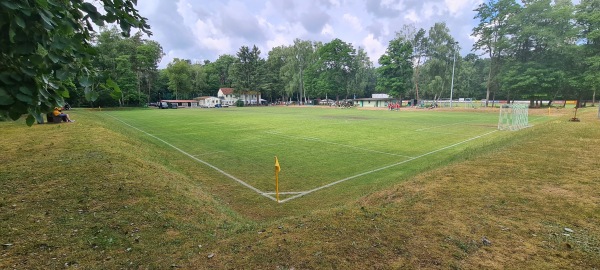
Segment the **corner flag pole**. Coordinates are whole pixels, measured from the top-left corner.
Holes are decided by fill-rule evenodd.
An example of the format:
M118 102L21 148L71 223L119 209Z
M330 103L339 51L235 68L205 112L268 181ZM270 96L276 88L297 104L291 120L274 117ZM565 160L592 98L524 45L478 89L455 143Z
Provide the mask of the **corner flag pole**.
M280 202L279 197L278 177L278 173L281 171L277 156L275 156L275 176L276 194L276 198L278 203Z

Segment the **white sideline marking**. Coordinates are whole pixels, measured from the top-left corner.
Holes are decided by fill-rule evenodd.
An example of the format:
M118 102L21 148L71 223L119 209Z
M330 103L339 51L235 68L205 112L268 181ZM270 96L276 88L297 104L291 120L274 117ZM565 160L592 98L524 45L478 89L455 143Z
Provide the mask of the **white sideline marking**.
M426 153L416 157L410 158L410 159L393 164L382 167L377 169L362 173L342 179L313 189L308 191L303 192L299 194L280 201L280 203L283 203L323 189L358 177L366 175L383 170L399 165L406 163L419 158L433 154L437 152L451 148L470 141L483 137L498 131L499 130L495 130L466 140L441 148L427 153Z
M401 157L410 158L414 158L411 156L402 155L373 150L367 149L359 147L331 142L324 141L318 138L312 137L303 137L297 136L285 135L279 132L273 132L269 131L264 133L295 139L305 140L310 141L315 141L323 143L328 144L345 147L359 150L364 151L376 153L388 155Z
M287 195L290 194L301 194L305 192L279 192L279 194ZM275 195L278 193L274 192L264 192L266 193L262 193L265 194L271 195Z
M133 126L121 120L114 116L107 114L108 115L128 126L150 136L160 141L182 153L187 156L213 169L230 178L252 190L259 194L272 200L277 202L276 198L273 197L254 187L230 174L220 169L215 166L204 161L188 153L169 143L151 134L150 134L143 130Z
M465 121L456 123L441 125L425 128L419 129L414 130L416 131L421 131L431 129L438 128L446 126L461 124L475 121L473 120L469 121Z

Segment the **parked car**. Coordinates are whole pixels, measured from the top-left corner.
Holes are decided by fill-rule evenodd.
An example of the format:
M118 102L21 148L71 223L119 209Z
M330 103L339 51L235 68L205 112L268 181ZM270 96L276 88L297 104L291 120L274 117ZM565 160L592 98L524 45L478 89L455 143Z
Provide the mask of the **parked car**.
M158 104L158 108L161 109L167 109L169 108L169 104L166 102L159 102Z
M179 108L178 107L177 103L171 103L171 108L175 109Z

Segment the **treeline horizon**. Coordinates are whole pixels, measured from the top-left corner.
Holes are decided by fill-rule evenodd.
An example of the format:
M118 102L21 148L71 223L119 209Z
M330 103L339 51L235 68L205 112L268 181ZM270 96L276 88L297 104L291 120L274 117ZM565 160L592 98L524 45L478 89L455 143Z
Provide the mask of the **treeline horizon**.
M102 28L93 43L99 52L92 65L99 70L96 81L105 82L111 87L97 87L98 97L91 106L137 106L163 99L190 99L200 96L216 96L218 88L234 88L236 92L257 91L269 102L323 98L338 99L369 97L374 93L386 93L396 98L411 99L437 99L454 97L493 100L529 100L533 103L540 100L595 100L595 93L600 82L600 15L600 0L584 0L575 5L565 0L544 0L524 1L520 4L513 0L497 0L484 2L476 10L478 23L471 35L479 37L471 50L485 53L481 55L472 53L462 56L457 42L444 22L438 22L428 29L418 29L413 25L404 25L390 42L384 54L377 61L377 68L364 50L340 39L334 39L328 43L296 39L292 45L273 47L264 59L256 46L242 46L235 55L223 54L212 62L207 60L194 63L190 60L174 58L163 70L157 67L164 54L158 42L143 38L141 33L126 38L115 28ZM82 90L74 87L69 101L76 105L89 104Z

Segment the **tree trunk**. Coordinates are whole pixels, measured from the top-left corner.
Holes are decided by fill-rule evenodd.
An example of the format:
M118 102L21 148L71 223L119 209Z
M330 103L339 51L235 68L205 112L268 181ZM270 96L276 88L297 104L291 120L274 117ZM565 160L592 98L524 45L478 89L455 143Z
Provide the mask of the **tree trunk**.
M488 75L487 89L486 94L486 100L485 107L488 107L489 99L490 95L491 81L492 67L493 61L491 61L490 64L490 69Z

